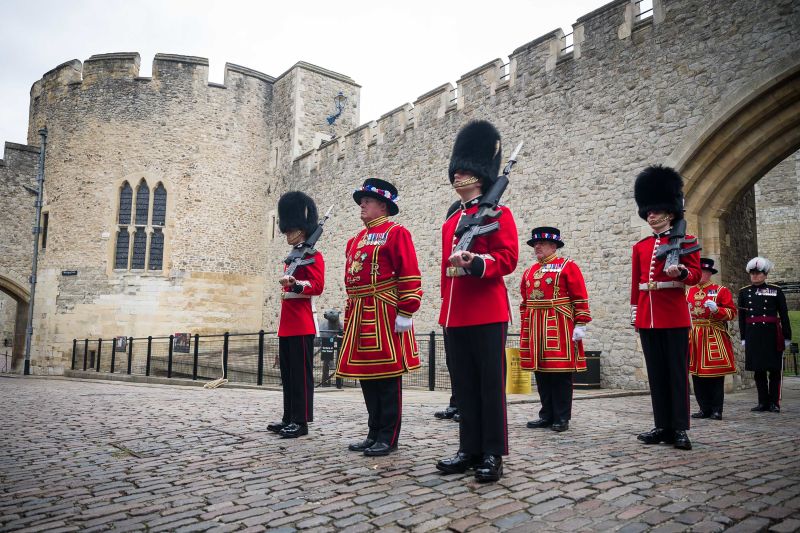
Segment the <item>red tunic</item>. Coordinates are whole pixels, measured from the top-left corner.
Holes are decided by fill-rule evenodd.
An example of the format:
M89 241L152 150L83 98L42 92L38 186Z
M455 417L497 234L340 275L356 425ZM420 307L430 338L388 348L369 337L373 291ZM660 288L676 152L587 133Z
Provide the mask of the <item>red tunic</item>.
M574 327L591 321L587 291L582 273L574 260L553 256L531 266L522 276L520 288L522 299L520 306L522 321L520 344L520 367L526 370L549 372L570 372L587 370L582 341L574 342L572 338Z
M463 269L448 269L451 265L448 260L458 240L454 234L460 218L466 214L474 214L478 208L477 203L469 202L473 204L452 214L442 225L441 293L442 301L439 319L439 324L445 327L456 327L503 322L508 322L510 318L510 305L503 277L515 271L518 259L518 238L516 225L511 211L505 205L497 208L502 212L495 220L499 221L499 229L491 233L475 238L470 251L480 256L484 266L481 277L469 274L452 277L453 272L463 274Z
M633 245L632 266L631 305L636 307L636 316L635 327L641 329L682 328L691 326L691 320L685 300L685 288L682 286L674 288L664 288L652 290L641 289L640 284L673 282L682 283L686 286L692 286L698 283L701 276L699 251L681 256L680 261L689 271L685 279L671 278L663 271L665 260L655 258L657 246L669 243L668 233L659 236L652 235ZM694 244L684 244L683 248L690 248ZM692 235L687 235L686 239L691 239Z
M386 216L372 221L353 238L348 241L346 248L345 285L348 295L344 320L344 333L337 372L338 376L362 379L375 379L395 376L420 367L419 353L413 330L399 334L394 331L397 314L409 317L418 310L422 298L421 278L414 246L410 233L404 226L390 221Z
M715 377L736 373L735 357L726 323L733 320L738 313L730 291L724 286L710 283L705 285L698 285L689 289L686 297L692 317L692 327L690 335L690 356L689 369L691 374L701 377ZM703 304L710 300L716 302L718 309L713 313Z
M313 257L315 261L311 264L300 266L295 270L294 277L303 288L302 293L293 293L289 287L282 287L281 294L282 299L278 333L278 337L291 336L300 336L318 333L314 312L313 297L321 294L324 288L324 260L322 255L318 250ZM288 268L284 264L284 271Z

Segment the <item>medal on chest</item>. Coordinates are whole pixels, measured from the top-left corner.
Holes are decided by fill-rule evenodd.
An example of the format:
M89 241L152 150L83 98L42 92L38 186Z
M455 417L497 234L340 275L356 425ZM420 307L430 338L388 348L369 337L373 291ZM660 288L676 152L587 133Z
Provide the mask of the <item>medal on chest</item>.
M368 256L368 254L364 252L358 253L350 257L348 261L349 265L348 268L348 272L350 275L354 275L358 273L363 269L363 265L365 260Z

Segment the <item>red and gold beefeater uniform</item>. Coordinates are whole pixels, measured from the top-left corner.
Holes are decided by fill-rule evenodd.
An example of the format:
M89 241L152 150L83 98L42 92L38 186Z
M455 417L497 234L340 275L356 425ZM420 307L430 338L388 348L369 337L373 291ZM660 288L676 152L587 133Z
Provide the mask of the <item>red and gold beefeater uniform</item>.
M520 345L520 367L526 370L549 372L563 372L586 371L586 364L582 341L572 341L574 326L582 326L591 321L586 285L582 274L576 263L570 259L558 257L554 254L528 268L522 276L520 289L522 297L520 307L522 322Z
M692 327L690 333L690 355L689 370L691 374L701 377L712 377L736 373L735 357L726 323L736 318L737 312L730 290L723 286L711 283L688 288L687 300L692 320ZM717 310L713 313L705 304L706 300L716 302Z
M410 316L419 309L422 295L421 278L411 234L405 227L384 216L367 223L367 227L347 242L346 250L345 283L347 294L344 322L344 332L337 372L338 376L366 380L398 376L421 365L413 329L399 334L394 331L396 315Z

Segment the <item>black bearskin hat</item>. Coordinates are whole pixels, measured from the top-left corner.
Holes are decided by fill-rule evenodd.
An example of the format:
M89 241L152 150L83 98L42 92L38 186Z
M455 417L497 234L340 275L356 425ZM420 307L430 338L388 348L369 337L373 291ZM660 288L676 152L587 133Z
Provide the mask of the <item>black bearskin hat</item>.
M483 120L477 120L468 123L457 133L449 165L449 179L453 184L455 172L459 170L472 172L477 177L483 180L482 191L485 193L497 179L499 172L502 158L501 139L499 132L491 123Z
M298 229L304 232L308 236L315 230L318 224L318 213L316 205L312 198L299 191L291 191L282 195L278 202L278 207L279 229L282 233L286 233L291 230Z
M675 221L683 218L684 205L683 188L683 178L672 168L659 165L654 165L646 168L636 177L634 188L634 195L638 208L638 213L641 218L646 220L649 211L665 211L675 215Z

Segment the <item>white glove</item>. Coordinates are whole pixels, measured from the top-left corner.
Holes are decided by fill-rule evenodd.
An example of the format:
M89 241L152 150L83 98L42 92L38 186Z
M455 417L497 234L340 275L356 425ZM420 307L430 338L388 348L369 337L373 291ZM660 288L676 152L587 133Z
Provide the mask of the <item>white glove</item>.
M789 345L790 347L792 341L790 339L786 339L784 340L785 346L785 348L789 348Z
M741 341L741 345L744 346L745 346L745 341L743 338Z
M712 313L717 312L718 308L718 305L712 300L706 300L704 304L705 307L709 309Z
M631 307L631 314L630 323L631 325L635 325L637 313L637 306L633 305Z
M406 317L401 315L397 315L395 323L395 333L401 333L409 331L412 327L413 321L411 317Z
M586 336L586 326L575 326L572 337L573 342L574 341L578 341L583 340Z

